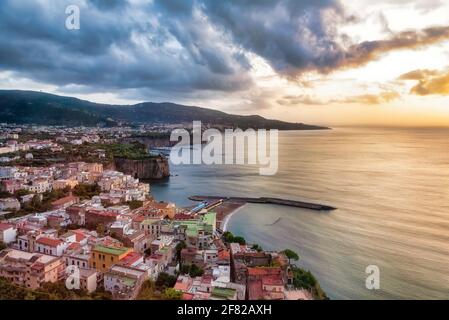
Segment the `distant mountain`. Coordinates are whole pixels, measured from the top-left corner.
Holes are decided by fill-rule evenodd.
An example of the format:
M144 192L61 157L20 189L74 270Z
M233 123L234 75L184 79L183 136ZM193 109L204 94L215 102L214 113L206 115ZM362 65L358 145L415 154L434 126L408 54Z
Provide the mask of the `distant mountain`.
M267 119L257 115L246 116L234 115L215 110L191 106L187 106L171 103L158 103L146 102L133 105L116 105L100 104L74 98L55 95L41 92L13 90L0 90L0 122L23 124L58 125L109 126L122 122L133 124L164 124L190 123L195 120L200 120L204 123L244 128L259 128L289 130L306 130L327 129L327 128L299 123L292 123Z

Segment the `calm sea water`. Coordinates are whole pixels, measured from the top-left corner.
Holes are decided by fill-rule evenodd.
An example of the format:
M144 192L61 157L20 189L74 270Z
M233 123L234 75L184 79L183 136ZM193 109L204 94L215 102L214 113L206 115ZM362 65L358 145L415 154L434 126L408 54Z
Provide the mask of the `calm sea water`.
M336 211L325 213L273 205L247 205L229 220L229 228L233 233L244 236L249 242L257 243L270 250L290 248L298 252L301 258L300 265L312 271L330 297L336 299L449 299L449 129L349 129L345 128L328 131L307 131L281 132L279 140L279 173L275 176L260 176L255 166L215 166L195 165L171 166L172 173L176 175L166 182L152 185L152 192L157 199L173 201L180 205L190 204L186 197L196 194L217 194L231 196L272 196L325 203L337 207ZM380 269L380 290L372 291L365 288L365 267L376 264Z

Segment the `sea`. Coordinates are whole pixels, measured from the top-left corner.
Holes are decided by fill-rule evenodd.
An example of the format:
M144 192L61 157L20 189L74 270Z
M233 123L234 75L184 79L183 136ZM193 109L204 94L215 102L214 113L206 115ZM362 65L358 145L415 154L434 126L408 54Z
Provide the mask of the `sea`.
M171 165L171 176L168 180L151 185L152 194L159 200L173 201L180 206L192 205L188 198L192 195L255 196L269 196L327 204L338 208L329 212L320 212L277 205L247 204L229 219L228 230L243 237L250 243L257 243L267 250L292 249L300 255L298 265L311 271L331 299L449 299L449 129L431 128L408 129L348 128L335 128L331 130L307 131L279 131L279 172L273 176L260 176L258 167L253 165ZM365 284L374 265L379 271L379 288L375 290Z

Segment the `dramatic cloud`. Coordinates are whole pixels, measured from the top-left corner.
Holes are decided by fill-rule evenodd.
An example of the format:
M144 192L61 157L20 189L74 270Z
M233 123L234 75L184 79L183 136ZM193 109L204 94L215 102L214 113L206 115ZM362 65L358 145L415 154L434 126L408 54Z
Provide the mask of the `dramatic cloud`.
M412 87L411 92L413 94L422 96L431 95L449 95L449 71L444 71L440 72L435 70L415 70L400 76L399 80L415 80L419 83Z
M377 94L367 94L352 96L346 98L341 100L334 100L335 102L342 103L352 103L368 105L374 105L378 104L387 103L397 99L401 97L400 96L397 92L393 91L387 91Z
M11 71L20 76L43 82L66 86L88 87L92 91L119 89L149 88L166 92L193 92L197 90L226 91L236 91L245 89L252 85L252 80L248 73L249 64L242 53L222 43L217 34L212 31L207 22L192 12L190 19L168 19L162 10L152 11L160 8L143 1L141 5L127 3L126 1L60 1L54 3L26 0L21 2L5 0L0 7L0 68ZM65 7L73 3L79 5L81 12L81 29L72 31L65 28Z
M340 99L336 99L322 100L312 96L308 95L289 96L285 96L281 99L276 100L278 104L284 106L311 105L319 106L323 105L338 104L351 104L374 105L387 103L400 98L400 94L396 92L391 90L389 91L384 91L377 94L366 94L350 96Z
M354 16L348 16L341 1L333 0L231 0L227 1L209 0L65 0L55 1L21 0L3 0L0 6L0 69L17 79L25 78L38 83L56 85L60 91L75 93L100 92L143 97L203 97L217 100L225 94L235 94L261 91L255 78L254 59L263 60L279 78L299 86L303 74L309 71L327 73L341 69L360 66L377 59L394 50L420 48L449 39L449 27L434 27L416 31L390 32L388 39L359 42L338 31L341 24L350 24L357 20ZM66 6L77 4L81 12L81 30L65 29ZM372 103L387 102L397 97L391 95L377 96L361 95L351 100ZM281 99L280 104L320 104L312 97L304 96L297 99ZM252 99L255 107L269 105L257 99ZM384 18L385 27L389 26Z
M331 71L338 68L352 68L361 66L367 63L378 59L387 53L392 51L406 49L415 49L431 45L445 40L449 40L449 26L442 27L433 27L418 31L406 31L395 34L392 35L390 39L374 41L368 41L350 46L342 55L338 61L324 68L325 71Z
M439 72L435 70L431 70L425 69L424 70L418 69L419 70L414 70L405 74L401 75L399 78L399 80L421 80L430 77L435 76L439 74Z
M323 101L309 95L300 95L294 96L288 95L283 97L282 98L277 100L278 105L287 106L308 105L325 105L331 103L330 101Z

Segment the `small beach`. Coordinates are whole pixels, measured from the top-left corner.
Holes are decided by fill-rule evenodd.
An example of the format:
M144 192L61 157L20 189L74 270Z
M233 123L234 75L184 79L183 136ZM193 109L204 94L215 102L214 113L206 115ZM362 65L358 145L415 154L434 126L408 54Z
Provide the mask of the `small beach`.
M223 232L227 231L227 227L230 220L232 216L241 210L245 205L246 204L244 204L240 206L234 209L234 210L229 212L224 218L221 222L220 224L220 228Z

